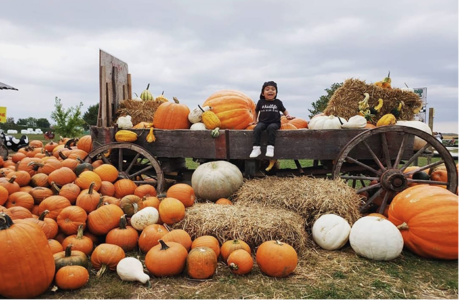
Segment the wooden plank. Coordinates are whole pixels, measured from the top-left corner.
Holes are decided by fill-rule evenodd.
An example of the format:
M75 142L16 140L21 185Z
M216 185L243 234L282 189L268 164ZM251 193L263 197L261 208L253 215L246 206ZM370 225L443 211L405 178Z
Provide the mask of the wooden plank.
M131 75L129 72L127 75L127 91L128 91L127 95L127 99L133 99L132 96L132 80Z
M112 82L110 81L106 83L107 87L106 86L107 94L107 112L105 124L107 124L104 126L112 126L112 122L113 114L112 115L113 109L113 91Z
M103 121L107 119L106 112L107 94L106 85L105 66L100 66L99 82L100 90L100 99L99 104L98 119L97 124L99 127L102 126L106 126L105 122Z
M100 78L105 75L105 79L103 82L101 78L100 88L103 88L103 84L109 83L111 88L111 94L107 93L108 97L108 102L111 107L107 109L111 112L110 116L107 115L106 117L111 117L108 119L102 120L101 124L112 124L114 120L112 119L115 115L120 103L123 98L123 92L124 90L123 85L128 86L128 65L124 62L110 54L100 49L99 54L99 63L100 67L104 66L104 73L100 68ZM100 110L104 109L101 106ZM101 118L104 118L101 113Z

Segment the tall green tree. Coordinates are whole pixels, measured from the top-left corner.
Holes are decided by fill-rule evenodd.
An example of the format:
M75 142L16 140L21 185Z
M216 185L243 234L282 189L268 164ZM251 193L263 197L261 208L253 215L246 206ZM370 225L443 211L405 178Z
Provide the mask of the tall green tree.
M31 127L36 127L37 125L37 119L32 117L27 117L29 118L23 119L19 118L17 124L20 125Z
M316 102L312 103L312 105L313 109L308 109L310 113L309 118L311 118L315 115L324 111L327 106L329 101L333 95L335 91L343 85L343 83L333 83L330 88L326 88L325 90L327 93L326 95L322 95Z
M50 124L51 125L48 119L44 118L39 118L36 122L37 127L44 128L50 128Z
M88 110L83 116L83 120L85 121L85 125L84 126L85 130L88 130L91 125L97 125L98 114L99 108L99 103L95 104L97 105L89 106Z
M82 135L85 122L82 118L81 107L82 109L83 104L82 102L77 106L64 109L60 98L56 97L55 100L55 110L51 114L51 118L57 123L53 126L56 133L64 137L78 137Z

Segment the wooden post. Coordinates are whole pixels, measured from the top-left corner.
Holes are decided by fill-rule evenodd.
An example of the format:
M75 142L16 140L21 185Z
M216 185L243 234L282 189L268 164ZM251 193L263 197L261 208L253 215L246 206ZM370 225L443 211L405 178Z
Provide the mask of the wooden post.
M434 108L429 108L429 117L428 124L432 131L434 131L433 127L434 115Z

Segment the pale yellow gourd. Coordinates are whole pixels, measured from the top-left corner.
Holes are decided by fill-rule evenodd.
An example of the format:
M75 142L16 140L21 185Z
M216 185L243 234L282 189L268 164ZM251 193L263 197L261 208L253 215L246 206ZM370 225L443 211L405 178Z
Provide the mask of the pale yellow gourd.
M324 129L341 129L341 126L348 122L345 119L340 117L336 117L332 115L328 116L324 115L322 116L316 116L312 118L308 125L309 130L310 129L317 129L315 130Z
M366 118L364 116L358 115L352 116L354 117L349 118L348 122L342 125L341 127L344 128L363 128L366 126L367 122Z
M202 118L203 110L206 111L212 110L210 106L205 106L203 107L197 107L190 111L189 116L188 114L188 119L192 124L197 123L202 121Z
M157 223L159 219L159 215L158 210L154 207L150 207L150 206L144 208L132 215L130 222L131 222L132 227L140 231L142 230L149 225Z

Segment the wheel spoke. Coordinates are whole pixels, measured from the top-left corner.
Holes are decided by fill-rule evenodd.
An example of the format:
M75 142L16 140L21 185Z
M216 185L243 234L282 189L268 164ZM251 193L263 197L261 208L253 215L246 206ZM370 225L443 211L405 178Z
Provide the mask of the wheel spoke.
M415 153L404 165L400 170L402 171L406 169L409 166L430 146L431 145L427 144L426 145Z
M356 191L357 194L367 191L372 190L370 189L380 188L381 186L381 184L379 183L371 185L370 185L360 189Z
M391 195L392 194L388 191L387 191L379 208L379 213L382 214L384 213L384 210L387 204L388 200Z
M389 151L386 134L384 133L382 133L381 136L382 146L384 157L386 160L386 164L387 168L391 168L391 163Z
M121 147L118 151L118 171L121 172L123 171L123 150Z
M379 177L368 177L362 176L346 175L342 175L341 177L342 179L353 180L371 180L369 181L375 180L379 180Z
M404 153L407 140L406 137L408 135L403 135L400 148L397 154L396 160L395 160L394 165L395 169L399 164L401 160L403 152Z
M367 149L367 150L371 155L376 163L382 171L385 171L386 169L381 162L377 156L374 152L370 147L366 141L363 141L363 143Z
M374 200L380 195L383 190L381 187L380 189L371 196L368 200L360 209L362 211L372 203L373 203Z
M347 158L346 156L346 161L351 162L349 163L354 163L372 172L376 174L379 174L380 172L369 166L353 158L348 156Z
M140 153L137 153L135 157L132 160L125 172L126 172L128 175L131 169L137 161L137 160L140 155Z
M443 182L431 180L428 180L416 179L409 178L407 179L408 183L428 184L442 185L446 185L449 183L447 182Z
M152 165L148 165L148 166L132 174L127 175L131 178L135 178L134 177L139 175L153 168L153 166Z

